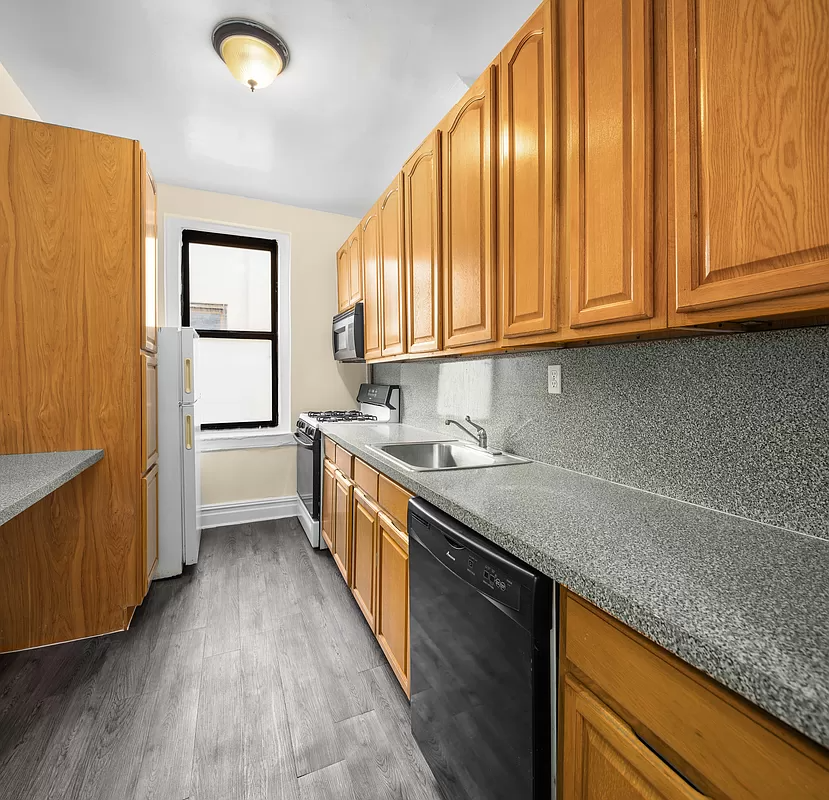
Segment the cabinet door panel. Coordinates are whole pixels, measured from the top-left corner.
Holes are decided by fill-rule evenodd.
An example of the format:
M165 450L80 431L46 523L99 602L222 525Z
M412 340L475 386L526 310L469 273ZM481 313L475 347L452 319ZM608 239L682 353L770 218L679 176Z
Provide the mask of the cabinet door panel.
M353 493L353 515L351 581L352 592L371 629L375 631L375 572L377 544L377 508L361 490L355 489Z
M381 510L378 516L378 560L376 630L377 638L397 678L407 695L410 696L409 644L410 640L409 621L409 570L408 539Z
M653 79L653 12L650 0L564 0L567 117L570 143L567 166L571 327L576 327L653 317L654 250Z
M568 674L564 679L563 752L563 783L562 800L603 800L608 797L617 800L705 800L703 796L650 750L618 716Z
M473 85L465 96L441 124L443 136L443 259L445 344L446 348L489 342L495 338L495 264L493 203L494 199L494 173L493 90L496 68L490 67Z
M321 532L321 536L330 551L334 552L334 506L336 486L335 471L332 463L326 460L324 465L322 495Z
M143 564L144 568L142 578L144 587L142 596L146 594L157 564L158 556L158 537L159 533L158 516L158 478L159 472L157 464L146 476L141 479L142 487L142 529L145 543Z
M552 2L542 5L501 53L499 77L500 139L501 152L499 197L500 209L502 316L503 336L508 337L555 332L558 264L558 123L556 82L558 73L553 67L557 57L557 27L552 24Z
M347 309L349 305L351 297L350 270L350 264L348 246L346 243L337 253L337 277L338 299L338 311L341 312Z
M148 352L157 352L157 293L158 271L157 244L157 203L155 183L147 161L145 152L141 150L142 188L142 204L143 212L141 224L142 236L141 263L141 307L142 329L142 349Z
M348 259L349 281L350 294L347 307L351 307L362 299L362 264L361 241L361 226L358 226L352 234L347 243Z
M142 397L142 472L146 472L158 460L158 397L157 358L141 353L142 371L141 391Z
M829 9L821 2L764 4L751 0L717 3L706 0L674 0L668 4L669 60L673 67L669 96L672 125L670 147L669 262L675 272L675 294L671 305L681 311L692 311L828 289L829 283L829 94L816 89L829 85Z
M380 274L382 313L381 335L383 357L405 353L405 290L403 248L403 215L402 176L398 175L380 200L378 210L380 225Z
M382 354L382 345L380 323L383 311L380 292L379 267L379 223L377 205L375 204L363 220L361 225L364 317L365 355L366 359L379 358Z
M350 569L350 545L352 518L352 483L339 472L335 478L334 513L334 537L332 553L335 562L347 584L351 582Z
M440 132L436 129L422 144L403 167L404 205L404 246L407 308L408 352L414 353L438 351L442 346L441 284L441 191Z

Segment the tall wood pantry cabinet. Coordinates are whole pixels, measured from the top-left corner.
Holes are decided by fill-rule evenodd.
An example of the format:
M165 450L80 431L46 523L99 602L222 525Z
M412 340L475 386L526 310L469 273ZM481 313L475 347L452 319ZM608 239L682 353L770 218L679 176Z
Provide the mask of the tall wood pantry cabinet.
M9 651L125 629L147 591L157 557L158 510L156 337L157 235L155 187L139 142L0 115L0 350L3 354L0 387L0 453L104 449L104 459L0 528L0 651Z

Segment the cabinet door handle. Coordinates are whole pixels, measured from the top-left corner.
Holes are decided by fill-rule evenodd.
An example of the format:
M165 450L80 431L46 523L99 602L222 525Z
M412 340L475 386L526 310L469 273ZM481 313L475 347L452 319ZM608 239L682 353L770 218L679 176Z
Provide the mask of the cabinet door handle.
M184 390L186 394L192 393L192 359L186 358L184 362Z
M185 445L186 449L191 450L193 446L193 430L192 415L185 415Z

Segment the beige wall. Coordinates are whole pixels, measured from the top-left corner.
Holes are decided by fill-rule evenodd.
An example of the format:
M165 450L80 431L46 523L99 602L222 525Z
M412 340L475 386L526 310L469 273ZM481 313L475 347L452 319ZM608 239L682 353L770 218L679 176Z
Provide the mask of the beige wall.
M0 63L0 114L25 118L29 119L40 120L39 116L22 92L2 65Z
M331 320L337 309L336 272L336 251L359 221L353 218L239 197L160 184L158 188L158 206L160 225L159 253L162 260L165 249L163 239L163 216L168 215L283 232L291 236L291 380L290 419L281 421L289 427L300 412L334 407L351 408L360 383L365 380L366 370L363 365L343 365L334 361L331 352ZM202 503L209 504L287 496L296 494L295 451L293 446L204 453L202 457ZM165 304L162 287L160 301L160 318L164 319Z

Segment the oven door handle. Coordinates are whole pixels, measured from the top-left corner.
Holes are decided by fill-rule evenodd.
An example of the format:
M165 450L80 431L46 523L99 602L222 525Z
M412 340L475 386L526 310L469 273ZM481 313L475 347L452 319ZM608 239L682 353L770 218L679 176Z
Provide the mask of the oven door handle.
M309 438L298 432L294 432L293 435L296 443L302 447L311 448L313 447L313 441Z

